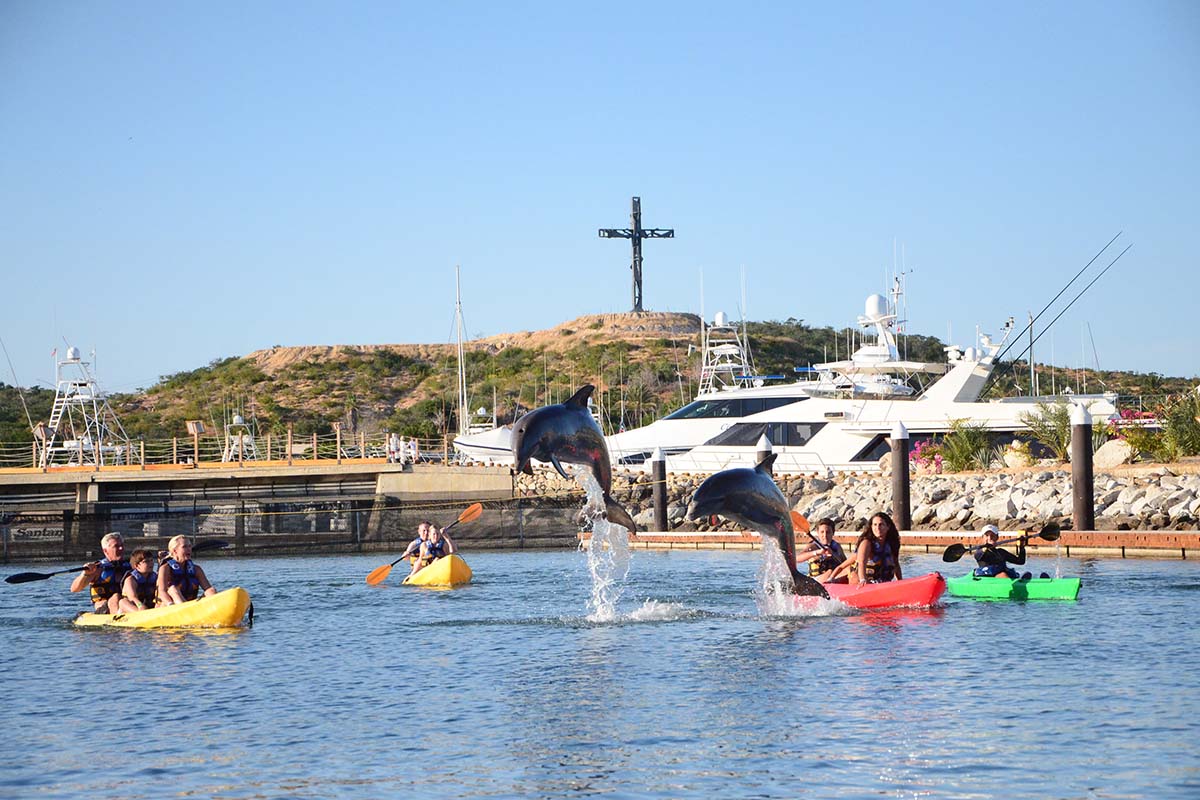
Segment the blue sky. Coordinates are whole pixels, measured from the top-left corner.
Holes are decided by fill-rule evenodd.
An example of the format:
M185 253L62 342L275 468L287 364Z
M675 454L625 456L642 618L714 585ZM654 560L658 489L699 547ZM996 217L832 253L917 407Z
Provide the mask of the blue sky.
M1036 312L1118 231L1125 233L1064 300L1129 243L1135 245L1038 344L1038 360L1190 377L1200 374L1194 331L1200 195L1200 5L1192 2L1068 3L440 3L89 3L0 1L0 259L5 294L0 331L21 385L53 383L52 349L66 341L97 353L103 386L120 392L151 385L160 376L273 345L447 342L453 338L454 266L462 265L464 314L471 336L545 328L581 315L630 309L629 243L598 239L597 228L627 226L630 196L641 196L646 227L674 227L676 239L645 243L644 303L648 309L700 312L702 275L705 311L738 314L744 267L747 317L850 325L870 293L883 290L898 242L908 269L910 330L970 345L977 324L994 335L1007 317Z

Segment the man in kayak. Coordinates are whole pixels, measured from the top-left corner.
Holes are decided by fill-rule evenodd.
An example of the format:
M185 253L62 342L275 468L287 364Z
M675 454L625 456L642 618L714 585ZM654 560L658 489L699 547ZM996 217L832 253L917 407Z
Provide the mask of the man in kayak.
M217 593L207 578L202 568L191 560L192 548L190 540L185 535L177 535L168 542L168 556L162 564L158 574L157 589L157 602L161 607L196 599L202 590L206 597Z
M414 573L427 566L436 560L456 552L456 547L452 540L440 529L430 524L428 539L422 544L419 555L414 565Z
M813 542L803 551L796 556L797 565L807 562L810 576L822 583L829 582L835 569L847 560L842 546L834 538L835 524L831 518L822 518L816 526L816 537L824 546Z
M415 573L419 568L421 550L429 538L430 530L434 526L427 520L423 520L418 523L417 530L417 537L411 541L400 558L411 558L411 567L410 574Z
M122 582L131 568L129 560L124 557L124 542L121 534L113 532L105 535L100 542L104 558L98 561L89 563L81 573L73 581L70 587L72 593L80 591L86 587L90 587L95 613L118 614Z
M977 577L1006 577L1017 581L1022 577L1016 570L1008 568L1008 564L1024 565L1026 561L1026 549L1027 535L1022 535L1019 540L1016 554L995 545L999 539L999 530L996 525L988 524L981 531L984 545L974 548L973 553L978 565L972 574ZM1025 573L1024 577L1028 579L1031 573Z

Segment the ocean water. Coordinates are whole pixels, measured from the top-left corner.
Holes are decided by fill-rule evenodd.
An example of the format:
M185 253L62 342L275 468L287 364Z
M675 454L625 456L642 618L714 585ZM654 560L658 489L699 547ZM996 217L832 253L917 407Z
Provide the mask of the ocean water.
M217 798L538 797L1200 798L1200 633L1200 565L1182 561L1036 560L1028 568L1084 577L1078 602L994 602L946 598L938 609L864 613L827 608L819 617L777 616L763 611L755 590L764 563L761 552L635 551L610 609L598 609L586 555L580 552L465 553L476 579L464 589L432 590L400 586L400 568L379 588L363 580L385 555L203 561L217 588L242 584L254 597L256 624L233 632L165 632L74 629L69 621L84 603L66 591L71 575L23 585L0 584L0 658L6 757L0 765L0 798L212 797ZM949 567L935 556L905 557L906 576Z

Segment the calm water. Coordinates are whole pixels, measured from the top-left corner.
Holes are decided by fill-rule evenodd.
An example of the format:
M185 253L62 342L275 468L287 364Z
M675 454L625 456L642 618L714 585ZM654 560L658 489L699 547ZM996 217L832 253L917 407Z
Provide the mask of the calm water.
M762 557L758 552L637 552L633 556L615 620L588 621L591 581L582 552L466 553L477 578L469 587L447 592L400 587L398 571L381 587L366 587L363 577L386 556L207 560L208 574L220 588L240 584L252 591L257 619L252 630L202 633L76 630L68 623L81 602L66 592L70 575L24 585L0 584L0 669L4 677L5 758L0 766L0 797L590 797L1007 797L1104 798L1200 796L1200 633L1200 564L1172 561L1062 560L1062 573L1083 575L1082 599L1075 603L1011 603L946 599L943 609L802 618L760 617L752 590ZM906 575L947 566L932 556L905 559ZM1054 562L1038 560L1030 568L1053 570Z

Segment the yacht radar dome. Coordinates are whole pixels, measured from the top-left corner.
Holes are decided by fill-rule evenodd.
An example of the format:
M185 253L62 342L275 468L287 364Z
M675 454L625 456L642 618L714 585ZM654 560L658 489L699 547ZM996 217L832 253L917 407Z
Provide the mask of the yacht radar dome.
M66 361L80 361L80 352L78 348L74 347L68 347L66 353Z
M728 318L724 311L717 311L714 317L714 326L726 326L728 323Z
M872 323L878 322L889 316L887 301L885 297L879 294L872 294L866 298L865 305L865 318Z

